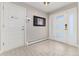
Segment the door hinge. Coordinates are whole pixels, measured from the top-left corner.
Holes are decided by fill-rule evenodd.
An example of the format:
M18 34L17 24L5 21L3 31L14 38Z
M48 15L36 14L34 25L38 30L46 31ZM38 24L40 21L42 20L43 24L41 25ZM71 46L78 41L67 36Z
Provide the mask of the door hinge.
M2 8L4 9L4 5Z
M4 41L3 43L3 47L5 45Z
M5 27L4 23L2 27L4 28Z

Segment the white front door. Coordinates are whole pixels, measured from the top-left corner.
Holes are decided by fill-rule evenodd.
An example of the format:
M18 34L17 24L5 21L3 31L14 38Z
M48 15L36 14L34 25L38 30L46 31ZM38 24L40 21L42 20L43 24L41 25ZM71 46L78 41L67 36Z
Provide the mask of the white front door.
M66 31L65 27L66 21L66 17L64 12L60 12L62 13L58 13L54 15L53 22L53 33L55 40L63 42L65 42L66 38L66 34L65 29Z
M73 8L63 11L60 12L52 15L50 17L51 22L50 23L51 26L49 27L53 27L49 29L50 31L50 39L55 39L57 41L64 42L71 45L77 46L77 8L75 8L77 7Z
M3 49L10 49L15 48L21 46L25 45L24 44L24 40L25 42L24 37L24 32L25 22L26 12L26 8L19 6L18 6L14 4L10 3L6 2L8 3L4 3L4 20L3 21L4 25L4 29L3 38L4 38L3 43L4 41Z

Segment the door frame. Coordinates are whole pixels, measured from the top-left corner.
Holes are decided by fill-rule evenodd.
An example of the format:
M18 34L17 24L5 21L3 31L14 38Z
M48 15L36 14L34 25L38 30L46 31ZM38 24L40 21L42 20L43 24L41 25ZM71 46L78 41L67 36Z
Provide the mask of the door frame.
M6 51L8 51L4 49L3 44L4 40L3 36L5 27L4 20L5 22L4 17L4 6L5 2L2 2L1 7L2 7L1 10L2 11L1 14L1 51L4 51L2 52ZM24 32L23 30L24 34L24 40L23 38L24 42L24 46L26 46L25 42L27 35L26 37L25 31L26 33L25 27L26 29L26 24L25 26L26 22L25 23L26 18L24 20ZM10 3L11 2L6 2L6 3ZM22 7L26 9L25 7L21 6ZM14 4L17 6L20 6L18 5ZM12 4L13 3L11 3L11 4ZM26 11L25 12L26 14Z

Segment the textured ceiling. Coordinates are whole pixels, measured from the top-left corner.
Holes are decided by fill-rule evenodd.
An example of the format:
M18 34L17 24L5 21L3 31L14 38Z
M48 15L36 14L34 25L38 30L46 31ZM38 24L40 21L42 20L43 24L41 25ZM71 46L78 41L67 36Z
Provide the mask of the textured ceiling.
M26 4L38 9L47 13L49 13L55 10L65 6L71 4L73 2L49 2L51 3L47 6L43 4L45 3L41 2L23 2Z

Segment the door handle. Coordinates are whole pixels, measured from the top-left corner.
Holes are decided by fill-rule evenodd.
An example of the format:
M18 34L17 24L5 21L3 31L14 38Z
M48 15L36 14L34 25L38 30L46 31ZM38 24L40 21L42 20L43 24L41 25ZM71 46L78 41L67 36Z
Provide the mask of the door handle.
M63 30L67 30L67 26L69 25L65 24L65 29Z
M22 30L24 30L24 26L22 26Z
M22 30L24 30L23 28Z

